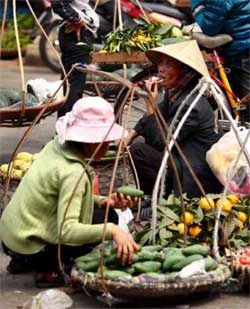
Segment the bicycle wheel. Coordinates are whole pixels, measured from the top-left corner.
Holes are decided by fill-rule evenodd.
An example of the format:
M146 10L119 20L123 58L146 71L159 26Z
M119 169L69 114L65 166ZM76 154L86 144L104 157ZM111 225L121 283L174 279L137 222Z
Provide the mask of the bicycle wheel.
M126 121L129 104L130 100L130 96L128 97L129 88L123 87L120 92L114 106L115 114L119 114L117 121L120 125L124 126ZM145 100L138 95L134 95L133 101L129 118L127 125L127 129L133 128L139 119L144 115L146 111L146 107ZM133 77L131 78L131 82L135 83L139 83L151 78L152 77L157 75L157 68L153 66L152 67L144 69ZM159 102L161 102L163 97L164 93L163 89L159 89ZM126 99L126 103L122 106L124 99Z

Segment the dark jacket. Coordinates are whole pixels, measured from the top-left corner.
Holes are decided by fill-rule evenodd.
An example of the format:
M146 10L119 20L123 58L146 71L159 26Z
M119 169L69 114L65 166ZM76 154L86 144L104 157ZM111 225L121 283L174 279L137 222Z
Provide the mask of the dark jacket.
M235 55L241 53L246 50L250 48L250 0L191 0L191 5L193 14L197 22L205 34L212 36L223 33L231 35L233 38L233 42L225 46L225 52L229 55Z
M53 11L65 20L65 21L73 23L76 23L80 21L80 17L78 13L74 10L70 4L71 2L72 4L73 0L51 0L51 4Z
M203 96L196 105L185 122L177 138L177 141L187 159L207 192L217 191L216 188L210 187L210 180L216 184L216 187L218 184L214 176L210 170L206 161L206 153L214 143L216 143L222 135L222 131L219 125L217 134L215 131L215 124L213 111L207 99ZM137 123L134 129L145 138L145 142L161 152L165 149L165 145L161 135L154 114L144 117ZM178 108L182 102L195 86L191 82L173 103L165 97L164 101L160 103L159 108L164 118L169 126L178 109ZM172 151L174 158L182 184L183 192L191 192L198 189L193 180L185 164L181 158L175 146ZM193 100L197 94L194 94L188 104L180 115L178 123ZM175 181L175 179L173 185L174 191L178 192ZM169 171L169 179L172 179L171 168ZM207 184L206 180L209 180Z
M99 27L99 17L90 5L88 0L51 0L51 4L52 6L53 12L57 14L65 21L71 23L77 23L82 19L85 21L87 25L95 30Z

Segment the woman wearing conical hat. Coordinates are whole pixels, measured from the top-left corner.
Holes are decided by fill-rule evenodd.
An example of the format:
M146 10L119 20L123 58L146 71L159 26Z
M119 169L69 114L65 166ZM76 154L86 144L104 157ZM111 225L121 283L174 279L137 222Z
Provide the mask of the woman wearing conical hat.
M198 83L199 79L203 76L210 76L196 41L191 40L160 47L147 51L146 54L152 63L157 65L158 71L158 80L150 80L146 81L146 87L150 94L152 100L156 105L158 94L158 84L165 89L165 95L163 100L158 106L167 124L170 125L180 105ZM202 96L185 122L178 136L177 141L187 159L204 188L207 193L215 193L221 191L221 186L209 168L206 161L206 153L214 143L218 141L222 134L221 128L215 121L213 109L205 96ZM151 195L162 159L165 147L164 141L162 137L154 114L152 108L148 102L147 107L147 114L141 119L137 123L126 139L127 144L131 145L130 149L138 174L141 187L145 193ZM173 148L172 152L174 160L176 164L182 187L183 193L187 193L187 197L199 197L201 193L176 148ZM178 191L175 177L173 177L173 171L169 162L166 183L166 195L173 192L178 195ZM196 97L198 93L195 93L188 102L182 113L178 117L177 125L187 109ZM146 143L141 143L131 142L138 136L143 136Z

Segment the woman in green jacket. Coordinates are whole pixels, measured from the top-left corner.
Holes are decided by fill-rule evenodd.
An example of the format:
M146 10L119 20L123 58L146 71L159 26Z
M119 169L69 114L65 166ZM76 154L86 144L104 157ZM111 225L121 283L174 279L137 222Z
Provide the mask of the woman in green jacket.
M86 163L85 159L90 158L99 145L104 141L100 149L95 156L95 159L100 159L108 148L109 141L120 139L124 129L116 124L112 125L114 121L114 114L113 109L109 103L100 97L86 97L77 101L72 110L63 117L59 118L56 124L57 136L44 147L22 180L10 202L4 211L0 220L0 237L4 250L12 259L7 269L12 273L16 273L30 269L36 271L36 281L37 285L44 282L57 283L59 277L54 273L58 271L57 262L57 246L61 227L63 222L61 235L62 253L62 261L64 265L69 265L71 260L88 252L96 244L101 242L103 233L105 207L107 203L107 197L95 197L92 193L92 176L90 171L85 169ZM125 209L133 206L135 201L128 197L113 193L110 200L110 213L106 231L106 239L113 239L117 246L117 256L122 264L131 263L134 254L139 248L132 237L115 224L118 220L115 212L112 208L118 208ZM72 193L83 172L83 175L71 199Z

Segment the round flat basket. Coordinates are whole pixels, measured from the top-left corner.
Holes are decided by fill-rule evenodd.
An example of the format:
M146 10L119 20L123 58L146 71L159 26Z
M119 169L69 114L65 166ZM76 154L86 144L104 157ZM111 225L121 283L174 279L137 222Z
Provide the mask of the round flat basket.
M138 298L159 298L175 296L184 296L193 293L207 292L216 288L227 280L232 275L228 267L220 264L217 270L201 277L195 277L187 279L175 279L175 280L158 283L154 282L138 283L137 277L133 277L132 281L123 281L105 280L103 281L111 295L118 298L131 298L129 297ZM82 289L90 292L93 291L102 293L103 292L101 279L97 279L89 278L87 275L81 274L74 267L71 274L73 283L82 285Z
M46 105L36 105L38 106L26 107L25 106L24 113L23 112L22 108L1 108L0 111L0 127L14 127L27 126L31 123L44 107ZM47 104L46 108L43 113L41 117L42 120L44 118L56 111L60 106L64 104L65 100L65 99L58 101Z
M18 52L17 48L2 48L1 51L1 58L4 59L12 59L18 57ZM26 49L24 48L22 48L21 51L22 56L24 56L26 51Z
M21 180L20 178L12 177L11 176L10 183L17 185L18 185ZM4 184L6 179L6 175L1 172L0 173L0 183Z
M107 99L110 103L114 103L118 95L122 88L121 84L117 82L105 81L98 81L97 84L97 86L103 98ZM87 80L85 88L84 93L91 96L92 95L98 95L97 92L94 82L88 81Z

